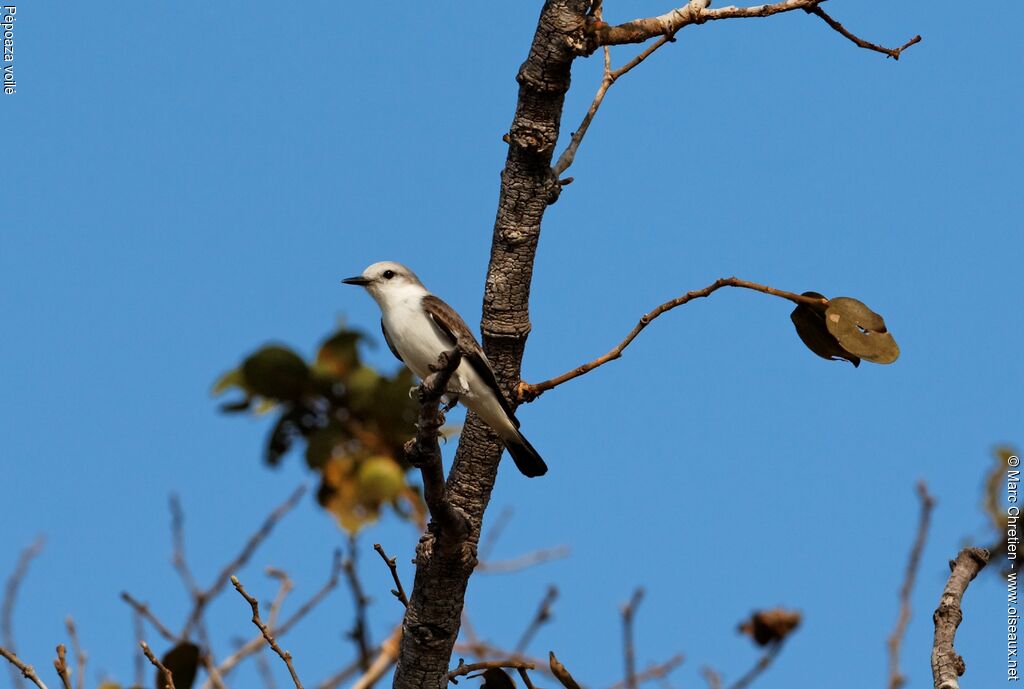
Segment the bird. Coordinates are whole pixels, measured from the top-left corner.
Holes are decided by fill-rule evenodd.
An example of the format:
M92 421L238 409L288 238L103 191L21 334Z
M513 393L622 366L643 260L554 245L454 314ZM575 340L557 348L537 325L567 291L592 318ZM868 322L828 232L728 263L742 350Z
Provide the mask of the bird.
M369 265L360 275L342 280L344 284L363 287L376 302L381 312L381 329L390 351L420 379L426 379L442 354L458 347L462 354L462 361L452 375L446 393L452 400L456 399L479 417L500 437L520 472L528 477L542 476L547 472L547 466L539 454L521 432L513 408L501 390L493 370L482 348L459 314L440 298L429 292L416 275L408 268L398 262L384 261Z

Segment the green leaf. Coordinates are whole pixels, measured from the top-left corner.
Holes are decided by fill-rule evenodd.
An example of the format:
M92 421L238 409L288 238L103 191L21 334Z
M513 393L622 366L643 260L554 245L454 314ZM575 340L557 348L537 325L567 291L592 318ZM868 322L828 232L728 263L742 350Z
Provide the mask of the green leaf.
M887 330L883 318L856 299L845 297L831 299L825 313L825 323L828 330L836 339L843 349L853 355L872 362L882 364L892 363L898 358L900 351L895 341Z
M179 643L166 653L161 662L171 672L176 689L191 689L195 679L198 667L200 655L200 650L198 646L186 641ZM165 682L162 672L157 670L155 683L156 689L164 689Z
M246 388L256 395L279 400L292 401L299 399L309 388L310 374L308 367L300 357L288 348L274 345L265 347L252 355L243 362L242 367Z

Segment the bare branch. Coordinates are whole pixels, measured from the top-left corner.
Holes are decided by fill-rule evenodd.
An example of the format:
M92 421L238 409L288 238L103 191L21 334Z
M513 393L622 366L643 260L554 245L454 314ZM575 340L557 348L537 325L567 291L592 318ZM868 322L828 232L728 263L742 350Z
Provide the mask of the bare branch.
M364 672L368 670L371 662L371 652L368 627L366 616L366 610L370 600L366 595L359 579L356 565L357 551L356 539L354 535L349 535L349 557L344 561L343 569L354 599L355 611L355 624L348 634L356 644L358 650L361 668Z
M56 646L57 657L53 664L64 689L72 689L72 684L66 658L66 648L62 643Z
M721 278L704 288L692 291L664 303L642 316L639 321L622 342L606 354L547 381L535 384L521 382L518 391L521 402L531 402L544 392L568 381L583 375L596 368L621 357L623 351L653 320L664 313L698 298L704 298L724 287L735 287L749 289L788 300L794 303L818 306L827 305L829 300L806 296L773 288L733 277Z
M382 644L378 654L369 668L353 685L351 689L369 689L398 661L399 647L402 637L402 627L400 623L388 638Z
M440 448L438 441L439 430L444 423L444 416L439 407L441 398L445 393L449 379L461 362L462 352L457 348L449 352L442 353L436 365L432 367L433 373L420 384L418 391L420 406L416 437L405 444L406 459L421 471L424 487L424 498L432 518L449 545L462 542L469 532L469 525L465 515L454 507L448 498Z
M296 689L304 689L293 665L291 654L281 649L268 627L262 621L259 615L258 600L247 593L237 577L231 576L230 581L239 594L249 603L252 610L252 621L258 628L269 645L286 664Z
M18 671L17 677L19 681L23 677L30 680L40 689L48 689L36 673L33 666L25 664L14 652L0 646L0 655L9 661L14 668Z
M478 671L492 669L522 669L526 670L535 669L535 664L513 658L497 661L484 661L475 663L467 664L460 658L458 666L447 674L450 682L457 684L457 678Z
M0 608L0 643L7 647L10 653L15 653L16 647L13 629L13 612L19 588L27 573L32 560L39 555L45 544L45 537L40 535L27 547L21 552L15 567L5 585L3 602ZM19 687L24 685L22 673L16 672L12 666L11 670L12 686Z
M812 8L808 9L807 11L819 17L836 31L851 41L859 47L884 54L896 60L898 60L903 50L921 41L923 37L916 35L898 48L892 49L863 40L850 32L840 23L827 14L819 5L815 4Z
M191 572L185 556L184 535L184 513L178 495L172 493L169 498L169 507L171 514L172 564L182 581L189 595L194 598L201 594L201 589Z
M638 686L650 680L662 679L677 667L685 661L685 655L681 653L677 653L664 662L651 664L635 674L635 680ZM625 689L627 684L623 681L609 687L609 689Z
M137 654L133 654L133 664L135 681L134 686L139 687L143 686L145 680L144 675L145 671L144 656ZM135 641L141 641L145 636L144 623L144 619L137 609L133 609L132 617L134 637Z
M77 689L84 689L84 679L87 656L83 650L81 645L76 626L72 617L68 616L65 621L66 630L67 630L75 656L76 662L75 672Z
M537 611L515 647L514 654L518 655L526 650L529 643L536 634L540 627L551 619L551 608L558 595L558 588L550 584L538 607Z
M238 554L223 568L209 588L202 590L195 590L193 594L193 609L180 636L185 639L192 627L199 623L207 604L220 593L229 580L233 573L243 567L281 519L296 506L306 491L306 486L302 485L295 489L291 495L280 505L270 513L255 533L251 536Z
M723 683L720 674L713 668L709 666L703 666L700 671L701 674L704 678L708 686L708 689L722 689Z
M480 561L477 566L477 570L483 573L496 574L512 573L554 560L565 558L571 553L568 546L562 545L556 547L540 549L512 559L495 561Z
M120 597L125 602L142 618L149 622L158 633L165 638L173 643L180 641L182 637L176 635L151 612L147 604L137 600L127 592L122 592Z
M942 593L939 604L933 616L935 628L931 662L935 689L959 689L958 677L964 674L966 667L964 659L955 652L954 643L956 631L963 617L961 606L962 599L969 584L985 566L989 559L989 551L979 548L963 548L955 559L950 561L951 574Z
M629 601L621 607L625 677L623 684L626 689L637 689L638 685L635 668L635 651L633 629L633 623L636 612L643 598L644 590L638 587L634 592Z
M560 663L553 651L549 653L549 664L551 672L566 689L581 689L581 687L561 662Z
M405 592L397 571L396 558L388 558L380 543L378 543L373 545L375 550L385 562L389 569L396 588L391 590L391 593L402 603L404 607L408 608L408 599Z
M324 599L339 583L343 565L342 552L336 549L332 558L332 564L328 580L321 588L278 626L271 625L271 629L276 638L281 638ZM216 669L221 677L226 676L242 661L263 647L265 641L261 633L247 642L219 664ZM204 689L208 689L213 686L212 681L204 683ZM358 663L355 668L358 669Z
M827 22L829 26L860 47L883 53L897 59L901 51L921 40L919 35L898 49L886 49L859 39L818 8L820 0L785 0L777 3L745 7L699 8L699 3L691 3L659 16L639 19L615 26L599 23L588 26L589 39L593 48L602 46L645 42L656 37L672 37L686 26L725 19L765 17L796 10L801 10L818 15Z
M911 616L911 596L921 556L929 529L930 519L935 500L928 492L925 482L921 480L917 485L917 492L921 503L921 507L917 533L908 561L904 581L900 590L900 608L897 622L887 642L889 653L889 689L900 689L906 681L899 668L899 655L901 643Z
M153 666L157 668L163 679L165 685L159 689L175 689L172 673L153 653L148 645L145 641L138 642L143 652Z
M784 639L770 644L765 652L750 670L729 687L729 689L744 689L768 669L776 657L781 651L785 641Z
M334 674L317 685L316 689L335 689L351 676L356 674L359 670L359 664L358 659L344 667Z

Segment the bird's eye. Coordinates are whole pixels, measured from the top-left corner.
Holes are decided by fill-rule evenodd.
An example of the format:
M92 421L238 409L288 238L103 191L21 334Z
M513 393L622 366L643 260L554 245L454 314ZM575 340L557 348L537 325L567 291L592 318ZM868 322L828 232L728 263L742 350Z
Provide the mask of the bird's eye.
M385 270L382 275L386 280L390 280L391 279L395 276L395 272L394 271L389 269L390 270Z

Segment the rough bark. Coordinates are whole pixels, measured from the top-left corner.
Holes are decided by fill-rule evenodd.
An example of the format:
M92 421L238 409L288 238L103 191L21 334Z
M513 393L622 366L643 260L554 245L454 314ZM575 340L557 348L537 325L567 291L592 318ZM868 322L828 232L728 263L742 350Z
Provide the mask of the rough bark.
M510 397L520 378L520 365L530 326L528 306L533 266L544 211L557 197L560 187L550 165L558 136L565 93L569 87L572 61L585 50L584 19L590 3L584 0L549 0L543 7L529 55L518 72L519 92L515 116L507 138L509 149L502 179L485 290L482 323L483 345L499 381ZM415 581L403 625L404 631L394 683L396 689L446 687L450 657L459 629L466 587L476 563L476 549L484 515L493 487L503 447L494 434L472 414L468 415L447 483L449 500L469 518L470 530L467 540L451 543L429 527L417 547Z

